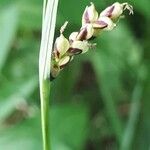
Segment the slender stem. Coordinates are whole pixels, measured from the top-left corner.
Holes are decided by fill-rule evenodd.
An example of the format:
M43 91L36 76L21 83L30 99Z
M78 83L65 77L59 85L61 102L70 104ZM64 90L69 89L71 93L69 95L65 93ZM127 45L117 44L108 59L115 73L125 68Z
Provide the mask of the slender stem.
M49 109L50 93L50 80L49 82L50 75L51 57L53 42L55 29L57 10L58 4L58 0L44 0L43 3L43 10L42 29L42 35L40 51L39 62L39 78L40 90L41 108L41 121L42 127L43 145L43 150L49 150L51 149L50 142L50 136L49 127L50 129L49 120L49 113L50 107Z
M123 129L122 127L122 123L117 112L117 108L115 107L117 107L114 100L112 96L112 94L109 89L108 77L107 75L108 73L104 71L104 69L102 65L101 64L100 57L98 53L94 53L96 54L93 54L90 58L93 63L95 70L96 74L100 87L99 86L100 92L102 95L103 103L104 103L108 118L109 118L111 124L117 139L117 140L119 144L122 138L122 133Z
M101 85L101 91L103 99L103 100L107 114L108 116L113 129L116 136L116 138L119 144L121 142L123 129L122 127L122 123L117 112L117 107L107 86L104 78L106 77L102 76Z
M124 150L130 150L134 135L135 129L137 123L140 110L140 102L142 94L142 86L138 84L135 87L135 88L133 92L132 98L132 102L130 110L129 119L127 123L126 129L125 129L121 145L121 148L119 149Z
M50 141L49 143L50 139L49 134L50 134L49 129L49 102L50 90L50 86L49 81L46 81L46 80L42 82L41 85L41 119L42 125L43 141L43 150L49 150L50 148Z

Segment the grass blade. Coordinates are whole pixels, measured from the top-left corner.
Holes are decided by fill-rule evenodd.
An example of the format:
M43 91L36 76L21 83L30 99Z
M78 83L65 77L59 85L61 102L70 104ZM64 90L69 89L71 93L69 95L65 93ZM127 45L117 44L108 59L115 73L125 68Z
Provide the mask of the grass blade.
M52 49L54 36L55 29L56 19L57 12L58 0L47 0L49 1L44 0L43 9L43 14L42 31L42 35L40 51L39 62L39 79L40 89L41 107L41 118L42 126L43 144L43 150L49 150L50 148L49 129L49 109L50 91L50 83L49 78L50 74L51 56Z
M108 118L109 118L111 124L115 134L116 138L119 144L122 138L122 133L123 129L122 127L122 123L117 112L117 108L115 107L117 107L113 98L111 94L109 89L108 84L109 80L108 82L107 72L104 71L104 67L101 62L101 58L99 54L97 53L96 53L92 55L91 60L96 74L99 86L100 92L102 94L103 102L104 103Z
M14 6L10 6L10 7L2 12L1 11L0 22L0 72L4 66L6 60L9 53L9 51L12 45L13 39L14 39L17 28L18 22L18 12L16 7ZM11 19L11 24L10 22Z
M138 119L140 110L140 102L142 94L142 86L140 85L136 85L134 90L133 93L132 98L132 102L130 110L129 119L127 123L126 130L125 128L124 134L122 140L121 146L121 150L129 150L131 149L131 145L134 137L134 134Z

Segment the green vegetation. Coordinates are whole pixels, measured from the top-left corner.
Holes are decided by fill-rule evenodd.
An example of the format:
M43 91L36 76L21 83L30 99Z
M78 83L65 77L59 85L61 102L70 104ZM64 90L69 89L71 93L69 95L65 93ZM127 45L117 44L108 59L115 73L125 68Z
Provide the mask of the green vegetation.
M126 15L126 19L121 20L116 29L110 32L105 32L92 42L98 43L95 49L89 51L87 54L78 56L69 64L51 84L50 119L50 129L52 150L112 150L148 150L150 147L150 121L149 117L150 111L150 103L149 99L150 95L150 67L149 62L150 56L149 52L150 46L150 30L149 25L150 21L150 2L147 0L129 0L128 2L134 6L134 16L130 16ZM40 100L38 74L38 62L41 36L42 16L42 0L1 0L0 5L0 90L0 150L42 150L41 116L40 113ZM81 25L81 17L86 5L91 1L84 0L79 3L73 0L60 0L58 11L55 37L59 36L59 30L66 20L70 22L64 33L66 37L73 31L78 31ZM114 2L114 0L104 1L93 0L99 12Z

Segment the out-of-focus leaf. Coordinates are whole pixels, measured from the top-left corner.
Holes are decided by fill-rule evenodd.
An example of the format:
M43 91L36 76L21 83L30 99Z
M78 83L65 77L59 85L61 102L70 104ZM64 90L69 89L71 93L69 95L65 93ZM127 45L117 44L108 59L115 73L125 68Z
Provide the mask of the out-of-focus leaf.
M28 97L35 89L36 87L37 89L38 82L38 78L37 76L33 76L35 77L30 77L32 78L28 79L28 81L15 84L15 82L9 82L11 83L4 85L6 86L2 86L4 87L0 92L0 100L7 98L10 96L15 95L20 95L24 97Z
M40 131L40 122L39 117L36 117L32 119L29 119L13 127L4 129L1 131L0 132L1 136L0 137L0 141L1 149L10 150L20 150L20 149L24 150L28 149L29 150L34 150L32 149L40 150L42 149L42 145L41 140L42 142Z
M36 31L41 29L42 13L42 1L38 0L18 0L18 3L17 3L20 10L20 24L21 28L28 30L32 30Z
M13 112L16 108L17 107L34 92L35 88L37 88L37 83L38 85L37 79L36 77L29 80L29 81L17 87L18 86L14 86L16 87L15 91L13 88L13 92L9 93L6 90L6 94L8 95L2 95L4 91L2 90L0 93L0 121L4 120L7 117Z
M40 12L40 7L32 5L22 6L21 8L21 12L22 10L21 17L24 19L20 20L20 24L22 28L25 28L29 30L34 29L32 30L37 30L41 28L41 16L39 15L42 15L38 12Z
M79 106L67 105L58 106L53 108L51 119L52 120L51 123L52 128L51 129L52 137L52 141L55 141L55 139L62 142L63 143L68 147L71 147L72 150L76 150L76 149L80 150L83 149L87 135L88 127L87 129L88 118L88 114L87 110L84 105Z
M0 19L0 72L1 70L4 65L10 50L10 48L12 45L12 43L14 39L17 28L18 22L18 12L17 8L13 5L14 6L8 6L10 7L6 9L2 11L1 10Z
M38 54L39 44L37 39L34 38L36 37L30 36L32 37L24 35L22 39L22 37L19 38L15 48L13 54L7 58L11 61L8 61L6 62L7 68L5 67L3 70L3 75L5 75L5 79L6 78L10 80L12 80L15 82L21 82L25 80L28 80L28 78L32 78L32 76L34 76L38 74Z
M60 106L55 106L51 108L51 128L52 148L54 150L74 150L79 149L77 150L82 150L86 140L88 128L87 129L88 118L87 109L83 107L85 106L62 105L58 105ZM41 144L40 121L39 112L36 117L32 119L29 119L20 124L13 127L12 128L1 131L0 132L1 136L0 137L0 141L1 149L10 150L20 150L18 149L27 150L25 149L31 150L35 149L37 150L41 150Z
M147 73L147 80L145 80L144 89L144 91L141 103L142 107L141 115L139 119L140 119L138 123L139 123L137 131L135 135L136 136L134 140L134 147L132 148L139 150L146 150L150 148L150 121L149 117L150 111L150 100L149 102L150 94L150 78L149 80L150 74L150 67Z

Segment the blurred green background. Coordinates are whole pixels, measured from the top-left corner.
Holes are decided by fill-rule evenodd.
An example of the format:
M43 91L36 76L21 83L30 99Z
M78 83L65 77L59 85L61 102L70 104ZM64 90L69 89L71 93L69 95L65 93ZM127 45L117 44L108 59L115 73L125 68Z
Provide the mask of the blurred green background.
M87 54L78 56L64 69L56 80L52 84L52 99L50 103L51 111L51 132L52 150L150 150L150 87L150 55L149 51L150 47L150 0L128 0L134 6L134 16L130 16L126 15L126 18L121 20L116 28L110 32L105 32L93 42L97 43L96 49L89 51ZM40 105L38 81L38 58L40 45L41 25L42 0L0 0L0 150L42 150L42 144L40 118ZM86 5L91 3L87 0L78 1L72 0L60 0L58 11L56 30L56 36L59 32L59 29L67 19L69 24L65 32L66 37L73 31L78 31L81 25L81 17ZM99 12L109 5L116 1L113 0L93 0Z

